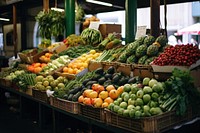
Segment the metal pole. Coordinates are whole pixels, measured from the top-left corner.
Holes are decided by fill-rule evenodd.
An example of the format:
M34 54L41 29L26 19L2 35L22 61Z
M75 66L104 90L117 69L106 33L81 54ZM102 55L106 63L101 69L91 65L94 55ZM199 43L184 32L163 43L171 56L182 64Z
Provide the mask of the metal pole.
M66 31L66 36L69 36L71 34L75 34L75 0L65 0L65 17Z
M131 42L135 40L135 36L137 28L137 0L126 0L125 7L126 17L125 19L126 27L125 40L126 44Z
M160 34L160 0L150 0L151 19L151 27L150 34L155 37L158 37Z

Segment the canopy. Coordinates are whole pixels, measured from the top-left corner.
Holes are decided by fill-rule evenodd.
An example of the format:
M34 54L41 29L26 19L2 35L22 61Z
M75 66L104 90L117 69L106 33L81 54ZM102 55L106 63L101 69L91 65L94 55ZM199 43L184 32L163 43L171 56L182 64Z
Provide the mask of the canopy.
M192 25L179 30L174 34L176 35L188 34L199 35L200 35L200 23L197 23Z

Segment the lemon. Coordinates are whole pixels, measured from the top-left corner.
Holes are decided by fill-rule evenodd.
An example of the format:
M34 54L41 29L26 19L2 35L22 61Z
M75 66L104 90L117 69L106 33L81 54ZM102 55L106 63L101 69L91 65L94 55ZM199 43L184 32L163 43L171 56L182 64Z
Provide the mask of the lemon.
M91 54L95 54L97 52L94 50L90 50L89 54L90 53Z

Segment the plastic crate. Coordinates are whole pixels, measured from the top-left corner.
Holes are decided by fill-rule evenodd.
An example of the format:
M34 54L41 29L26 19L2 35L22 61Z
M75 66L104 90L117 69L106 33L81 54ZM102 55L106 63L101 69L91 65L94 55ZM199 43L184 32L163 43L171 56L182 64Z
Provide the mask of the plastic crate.
M192 110L188 110L186 114L183 116L177 116L175 112L175 111L166 112L160 115L150 117L146 117L138 119L132 119L128 117L124 117L117 114L109 110L105 109L106 115L106 123L109 125L115 126L126 130L131 132L140 133L158 133L166 131L173 128L173 127L177 126L194 118L194 116L192 112Z
M80 109L79 108L79 103L77 102L70 101L58 98L51 96L50 99L50 104L55 107L63 110L67 112L73 113L74 114L78 114Z
M40 101L47 103L49 103L49 98L46 93L46 91L42 91L35 88L32 88L32 94L34 98Z
M106 119L105 116L104 108L96 108L92 106L81 104L79 102L80 106L80 114L91 119L96 120L101 122L105 122Z

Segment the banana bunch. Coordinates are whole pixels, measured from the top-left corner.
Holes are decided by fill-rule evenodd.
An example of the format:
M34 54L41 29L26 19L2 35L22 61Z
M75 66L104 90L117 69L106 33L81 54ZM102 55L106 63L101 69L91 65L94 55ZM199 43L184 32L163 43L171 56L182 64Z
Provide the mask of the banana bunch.
M68 46L73 46L82 45L83 43L83 41L81 37L74 34L69 35L66 39L64 39L63 43Z

